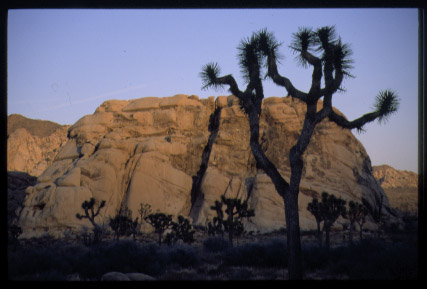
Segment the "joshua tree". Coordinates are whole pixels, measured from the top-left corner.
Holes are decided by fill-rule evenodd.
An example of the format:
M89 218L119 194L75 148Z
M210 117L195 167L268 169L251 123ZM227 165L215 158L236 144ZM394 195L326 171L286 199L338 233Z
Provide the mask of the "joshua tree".
M179 215L178 218L178 222L172 222L172 232L166 235L167 244L168 243L174 243L178 241L178 240L182 240L184 243L188 243L190 244L194 242L194 234L195 232L192 227L189 220L184 218L183 216Z
M119 241L120 236L128 236L133 235L133 238L135 241L136 237L137 230L138 224L138 217L134 220L132 220L132 211L125 206L122 206L115 217L110 219L109 225L115 233L117 241L118 239Z
M240 90L237 83L232 75L220 76L220 66L216 63L211 63L203 66L201 74L204 84L203 88L228 86L231 93L238 98L242 109L248 116L250 131L250 146L258 166L270 177L278 193L284 200L287 234L289 279L302 279L302 260L298 208L298 196L303 167L303 155L309 143L317 124L326 119L334 122L343 128L362 130L365 124L375 120L384 121L398 109L398 101L395 93L389 90L383 91L378 94L375 105L375 110L353 121L349 121L332 109L332 95L342 89L341 84L344 78L352 76L349 72L352 67L350 57L352 53L348 45L343 43L340 37L336 37L334 27L323 27L316 30L304 28L293 34L293 41L290 47L297 54L302 66L313 68L311 89L307 92L299 91L287 77L280 75L277 68L277 63L280 57L278 50L281 44L277 42L273 34L264 29L243 40L238 47L240 64L247 85L244 91ZM274 83L285 88L290 96L306 103L306 113L303 126L297 142L290 150L289 155L291 170L290 182L286 181L280 174L274 164L268 159L259 143L259 118L261 114L261 105L264 98L261 71L263 64L267 69L266 77L272 79ZM323 96L323 107L317 112L317 104ZM325 80L322 88L322 76Z
M248 209L248 205L247 201L243 201L239 199L235 198L226 198L223 194L221 197L221 201L215 201L215 205L210 208L215 211L216 211L217 215L213 220L213 224L208 223L208 229L211 234L219 233L222 234L227 231L230 244L233 244L233 237L241 235L244 231L244 227L242 222L243 218L249 218L255 215L254 210ZM223 211L223 205L227 206ZM224 212L226 213L227 217L224 216Z
M164 232L168 229L172 228L173 224L172 217L172 215L167 215L163 213L154 213L156 214L151 214L146 217L146 221L152 226L154 227L155 231L158 235L158 240L159 246L162 242L162 236Z
M320 205L321 214L323 215L324 224L323 225L323 231L325 231L325 243L327 248L331 247L330 246L330 230L334 222L341 216L346 217L346 209L345 205L346 201L342 200L341 198L337 198L333 195L323 192L321 197L322 199Z
M319 202L317 198L313 198L312 202L308 204L307 209L309 211L313 214L316 220L317 224L317 235L320 247L322 244L322 237L324 231L326 235L326 246L328 249L330 244L329 237L330 229L335 221L341 216L345 217L346 215L345 201L340 198L337 198L333 195L323 192L321 196L321 201ZM320 225L323 220L323 228L324 229L320 230Z
M350 240L352 243L352 233L354 225L355 222L359 225L360 233L360 239L362 239L362 236L363 226L366 221L365 217L366 217L368 213L368 209L362 204L356 202L350 201L349 203L348 216L347 214L349 221L350 219Z
M85 215L81 215L77 213L76 216L79 219L87 218L91 223L94 227L93 231L94 233L94 242L97 243L102 240L101 239L102 230L101 228L95 221L95 217L99 215L100 211L105 205L106 201L104 200L100 203L96 211L94 211L95 204L96 202L94 198L92 198L88 201L84 201L82 204L82 207L85 213Z
M322 246L322 239L323 231L321 231L321 225L320 225L323 220L323 216L321 208L321 204L319 202L317 198L314 198L312 202L308 204L307 209L309 211L313 214L316 220L317 226L317 236L319 244L319 246Z

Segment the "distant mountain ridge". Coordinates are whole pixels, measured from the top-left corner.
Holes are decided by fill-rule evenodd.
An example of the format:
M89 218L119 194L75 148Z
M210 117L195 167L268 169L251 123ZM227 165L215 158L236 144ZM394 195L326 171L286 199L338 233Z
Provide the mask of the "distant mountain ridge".
M373 166L373 174L375 178L381 185L389 199L390 205L395 208L405 213L409 212L410 213L417 214L418 210L418 174L404 170L398 170L388 165Z
M70 127L66 125L65 126L54 122L45 120L31 119L26 117L19 114L10 114L7 119L7 134L8 136L17 130L17 129L22 128L26 129L31 135L41 137L46 137L52 135L55 131L64 127Z
M18 114L13 114L7 117L7 170L25 172L33 176L39 176L53 161L56 155L68 140L67 135L67 131L70 125L61 125L50 121L30 119Z

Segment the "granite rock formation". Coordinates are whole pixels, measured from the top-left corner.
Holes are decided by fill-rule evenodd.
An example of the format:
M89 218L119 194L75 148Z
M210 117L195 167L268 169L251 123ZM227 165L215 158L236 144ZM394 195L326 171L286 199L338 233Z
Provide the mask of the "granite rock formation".
M19 224L24 232L21 237L39 236L46 233L60 237L66 230L77 231L92 225L86 219L78 220L75 213L82 213L81 204L92 197L98 201L105 200L107 204L95 221L108 225L108 219L116 214L121 205L127 205L136 218L140 203L150 204L154 212L159 211L177 216L182 215L190 217L196 225L203 225L214 216L210 206L223 195L247 199L250 207L254 209L256 216L246 223L246 230L265 232L286 227L283 201L275 191L273 184L263 171L257 169L249 147L249 134L247 117L241 111L237 101L233 96L223 96L200 99L196 96L177 95L163 98L149 97L131 100L109 100L98 107L94 114L84 116L68 129L68 142L63 146L50 165L38 176L36 184L27 188L25 201L19 211ZM382 212L390 222L400 223L398 211L392 209L384 192L373 176L369 157L362 145L350 131L341 129L333 123L324 121L318 125L311 142L304 156L304 169L299 197L300 224L302 229L315 229L316 225L314 218L306 209L308 202L325 191L349 201L364 202L374 213L383 199ZM289 180L290 172L288 154L290 148L296 141L302 125L305 108L303 104L288 97L271 97L264 100L260 126L261 141L266 154L275 164L284 177ZM212 128L215 111L219 111L219 129ZM366 229L376 225L369 219ZM336 226L346 221L342 220Z
M49 121L29 119L23 116L16 114L8 115L7 124L7 170L25 172L33 176L39 176L53 161L56 155L62 147L68 142L67 133L68 125L60 125Z
M373 174L385 192L389 200L391 207L395 208L404 213L418 214L418 174L410 171L395 169L387 165L373 166Z

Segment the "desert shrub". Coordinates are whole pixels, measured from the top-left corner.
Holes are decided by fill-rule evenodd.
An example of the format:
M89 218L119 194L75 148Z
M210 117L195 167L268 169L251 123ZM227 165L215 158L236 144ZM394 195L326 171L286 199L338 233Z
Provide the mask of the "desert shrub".
M174 264L184 268L197 266L200 262L200 259L198 254L194 248L190 246L182 245L176 245L176 246L163 249L164 250L167 257L168 264Z
M403 242L391 244L380 240L366 239L348 246L342 246L329 249L316 246L304 246L303 251L303 264L306 270L313 270L321 269L329 271L332 274L345 274L351 279L415 279L417 270L417 245L413 242Z
M60 254L58 254L58 248L54 247L47 248L24 248L14 252L8 251L8 275L10 279L14 279L18 276L22 276L26 275L30 278L38 278L35 276L52 271L61 272L64 274L71 274L73 267L69 261Z
M282 239L275 239L265 243L250 243L239 246L235 248L231 247L224 252L224 262L226 265L239 266L247 266L265 268L282 268L287 267L287 255L286 242Z
M110 244L101 244L88 251L80 260L79 265L79 273L86 278L99 278L105 273L113 271L117 271L126 273L131 272L139 272L154 276L163 273L167 266L167 260L157 245L153 244L142 246L139 244L130 240L121 240Z
M225 250L230 247L230 242L221 237L208 237L207 239L203 241L203 248L208 252L220 252Z

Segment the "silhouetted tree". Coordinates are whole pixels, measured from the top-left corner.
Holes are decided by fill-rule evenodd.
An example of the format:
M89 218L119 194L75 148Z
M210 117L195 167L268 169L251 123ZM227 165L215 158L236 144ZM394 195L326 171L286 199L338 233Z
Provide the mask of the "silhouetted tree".
M180 215L179 214L177 222L172 222L172 232L168 233L165 238L165 242L169 244L170 244L174 243L181 239L184 243L188 243L190 244L194 242L195 241L194 236L195 231L193 229L192 225L191 225L189 220Z
M118 239L119 241L120 236L128 236L133 235L133 239L135 240L138 226L138 216L134 221L132 218L132 211L126 206L122 206L114 218L110 218L110 220L109 224L112 229L115 233L117 241Z
M210 208L216 212L217 216L213 218L213 224L208 222L208 231L213 235L217 233L223 235L223 231L224 232L228 233L228 237L230 244L233 244L233 238L239 236L244 233L243 218L249 218L255 216L254 209L248 209L248 205L247 201L243 201L237 198L226 198L223 194L221 197L221 201L215 201L215 205ZM225 205L225 209L223 211L223 205ZM225 217L224 212L226 215Z
M346 206L345 208L346 201L342 200L341 198L337 198L333 195L323 192L321 196L322 198L320 204L320 208L324 223L323 226L323 230L325 233L325 243L327 248L331 247L330 246L330 230L334 222L341 216L346 217Z
M317 237L319 245L320 246L322 246L322 239L323 232L321 229L321 223L324 219L323 218L322 209L321 211L321 206L317 198L314 198L307 206L307 210L313 214L315 218L317 225Z
M162 242L162 236L164 232L168 229L172 228L173 224L172 217L172 215L167 215L163 213L153 213L155 214L151 214L146 217L146 221L152 226L154 227L155 231L158 235L158 240L159 246Z
M352 234L354 225L356 222L359 226L360 232L360 239L362 239L363 226L366 221L366 217L368 213L368 211L367 207L362 204L356 202L350 201L349 203L349 207L347 216L350 222L350 242L352 242Z
M303 167L303 161L302 156L310 142L311 137L317 124L326 119L334 122L343 128L362 130L365 124L377 119L381 122L385 120L398 109L398 101L395 93L389 90L379 92L374 106L375 110L353 121L349 121L344 117L336 113L332 108L332 95L341 89L343 78L351 76L349 72L352 67L351 50L347 44L342 43L341 38L336 36L334 27L323 27L314 31L308 28L301 28L298 32L293 34L293 41L289 47L298 54L298 58L303 67L313 67L312 82L309 92L305 92L298 90L287 77L280 75L277 68L277 63L280 58L278 50L281 44L277 42L273 34L264 29L241 41L239 48L239 60L246 83L246 89L241 91L232 75L220 76L220 69L218 63L209 63L202 68L201 76L204 83L203 88L228 86L231 93L238 98L242 109L248 116L250 131L250 146L258 166L270 177L278 193L284 201L287 229L288 263L289 279L302 279L302 261L298 206L298 196ZM261 105L264 97L263 92L261 70L264 65L267 69L266 77L270 78L276 84L284 87L292 98L296 98L306 104L306 112L303 126L297 142L290 150L289 155L291 170L291 175L289 183L281 176L276 167L266 156L259 143L259 118L261 114ZM317 112L317 104L323 96L323 107ZM324 85L322 88L322 78L324 78Z
M96 200L92 197L89 201L85 201L82 203L82 207L85 213L85 215L76 214L76 217L81 220L81 219L85 218L89 220L93 226L94 238L94 243L97 243L101 241L102 235L102 228L95 222L95 218L99 215L100 211L105 205L106 201L102 200L95 212L95 208Z

